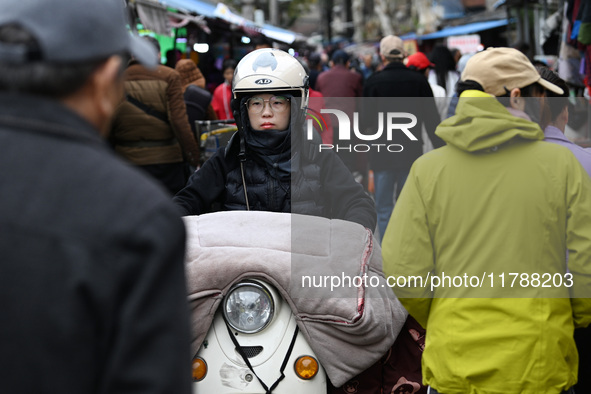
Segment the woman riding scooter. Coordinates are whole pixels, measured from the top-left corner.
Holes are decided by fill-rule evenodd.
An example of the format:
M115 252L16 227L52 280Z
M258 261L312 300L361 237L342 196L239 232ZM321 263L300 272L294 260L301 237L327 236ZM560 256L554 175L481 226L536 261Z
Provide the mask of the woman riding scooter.
M294 213L356 222L373 232L376 225L376 215L374 203L333 150L320 150L321 138L317 133L308 141L304 125L308 102L308 76L299 62L285 51L271 49L260 49L247 54L238 64L233 81L233 110L238 130L225 148L221 148L191 176L186 187L174 197L174 202L181 208L184 215L200 215L208 212L246 210ZM345 391L355 384L357 392L376 392L376 386L387 386L388 392L410 387L412 392L422 393L427 390L420 385L420 355L414 349L423 337L414 341L406 324L401 334L407 341L395 343L391 350L382 349L386 354L365 372L343 386ZM380 254L377 243L375 253ZM340 240L346 244L352 240Z
M376 224L376 214L373 202L333 151L319 151L320 137L317 133L312 141L307 140L304 125L308 100L308 77L304 69L296 59L284 51L266 48L251 52L240 61L235 71L232 88L233 96L232 106L238 130L225 148L221 148L196 172L191 176L186 186L174 198L174 202L180 206L185 215L197 215L218 210L250 210L297 213L351 221L358 223L373 231Z

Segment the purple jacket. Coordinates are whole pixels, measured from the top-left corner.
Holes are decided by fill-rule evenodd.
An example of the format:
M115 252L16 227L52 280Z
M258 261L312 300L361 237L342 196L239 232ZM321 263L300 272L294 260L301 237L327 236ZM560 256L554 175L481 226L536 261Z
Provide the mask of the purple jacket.
M557 128L553 126L547 126L544 131L545 137L544 139L545 141L557 144L567 147L572 152L583 167L591 178L591 151L583 148L579 146L567 139L565 135Z

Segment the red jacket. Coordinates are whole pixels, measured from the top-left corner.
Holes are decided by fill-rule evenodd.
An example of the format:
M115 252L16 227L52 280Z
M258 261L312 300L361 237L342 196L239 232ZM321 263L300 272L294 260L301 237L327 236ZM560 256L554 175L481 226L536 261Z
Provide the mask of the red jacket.
M213 94L212 105L218 119L223 120L230 119L234 119L231 106L231 101L232 95L231 86L225 82L224 82L215 89Z

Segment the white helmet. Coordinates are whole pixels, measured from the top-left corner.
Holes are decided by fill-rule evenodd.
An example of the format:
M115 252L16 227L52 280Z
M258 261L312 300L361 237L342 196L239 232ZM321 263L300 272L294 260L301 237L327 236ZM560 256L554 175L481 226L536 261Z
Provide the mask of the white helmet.
M308 86L308 75L297 59L282 50L269 48L265 48L251 52L241 59L235 70L232 84L232 88L234 99L238 99L240 96L254 94L263 92L282 91L293 91L294 98L301 98L300 109L304 110L307 108L309 95Z

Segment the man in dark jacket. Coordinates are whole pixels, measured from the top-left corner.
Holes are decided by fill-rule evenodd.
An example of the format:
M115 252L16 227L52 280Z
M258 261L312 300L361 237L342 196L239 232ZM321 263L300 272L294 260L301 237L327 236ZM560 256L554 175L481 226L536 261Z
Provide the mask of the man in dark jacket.
M377 128L378 113L397 112L415 114L418 126L410 131L417 140L411 140L404 133L398 132L393 134L392 139L387 140L387 133L383 133L381 139L375 142L389 146L398 145L397 149L383 149L370 151L369 164L374 173L375 195L379 234L383 236L394 206L394 189L398 196L406 180L412 164L423 152L423 142L421 136L421 127L424 126L435 148L442 146L444 142L433 133L439 121L432 91L426 78L412 70L408 69L403 63L405 53L402 40L396 36L391 35L383 38L380 43L380 55L385 66L381 71L371 75L365 83L364 90L363 114L369 129L374 133Z
M363 90L363 77L358 73L350 69L350 55L342 49L338 49L332 54L331 61L331 68L319 74L316 81L315 90L319 91L324 97L326 108L338 109L344 112L351 119L353 119L353 114L357 109L356 98L362 96ZM364 174L366 169L366 158L364 154L347 150L340 150L336 153L346 164L350 171ZM338 123L333 123L333 140L336 144L341 143Z
M159 181L173 194L185 186L188 165L196 168L199 164L199 145L189 123L184 97L184 92L180 74L172 68L159 64L156 69L148 69L133 59L124 74L126 98L119 107L114 117L111 139L116 151L132 163L146 171ZM144 37L159 51L158 41L151 37Z
M360 97L363 90L363 79L361 75L349 69L350 57L345 51L339 49L334 52L331 58L332 67L328 70L321 73L317 77L315 90L319 91L326 97L336 98L343 97Z
M303 125L308 97L307 75L299 62L289 54L279 50L261 49L250 53L238 64L233 84L235 118L239 129L226 148L221 148L190 178L187 186L174 197L174 202L178 204L186 216L209 212L213 209L230 210L261 210L279 212L289 212L347 220L361 224L373 231L376 224L376 216L373 202L333 151L320 151L320 135L313 134L317 139L307 140Z
M125 27L123 2L119 0L31 0L0 3L0 156L2 199L0 206L0 301L3 317L0 327L0 393L161 393L191 393L188 317L184 270L185 231L176 209L162 190L149 179L118 159L100 136L109 130L109 121L123 93L122 72L126 63L125 55L130 54L146 65L155 65L155 52L137 37L129 34Z

